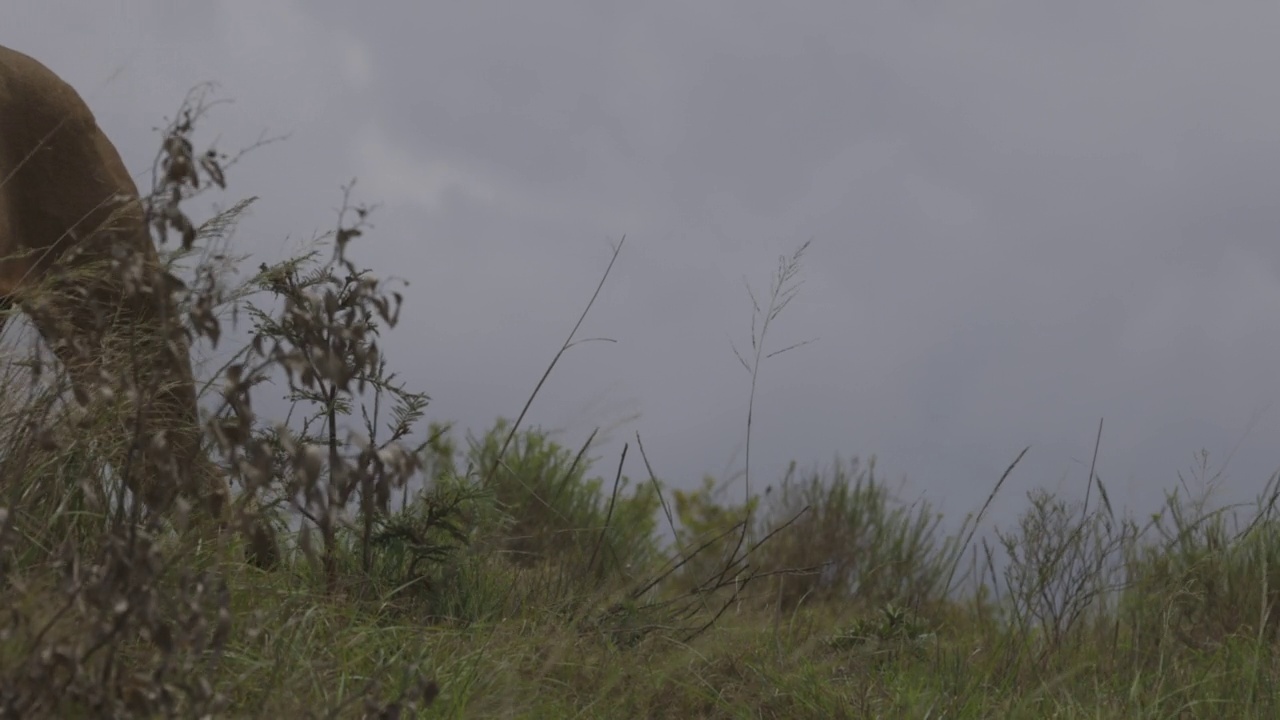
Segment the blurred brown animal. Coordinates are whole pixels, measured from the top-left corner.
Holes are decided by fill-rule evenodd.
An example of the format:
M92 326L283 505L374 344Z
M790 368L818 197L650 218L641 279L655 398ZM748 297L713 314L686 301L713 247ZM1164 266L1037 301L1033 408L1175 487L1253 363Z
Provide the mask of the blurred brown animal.
M38 60L0 45L0 304L22 308L65 366L79 396L91 395L105 377L117 378L136 369L139 393L146 398L137 414L141 438L163 437L163 441L143 442L134 457L109 457L114 467L125 475L131 489L153 512L168 513L179 496L190 501L196 521L202 515L225 527L231 496L225 476L202 450L195 386L186 336L165 330L175 325L177 309L170 293L160 288L160 264L137 188L115 147L99 128L91 111L76 91ZM268 567L276 563L275 537L260 520L249 528L251 560Z

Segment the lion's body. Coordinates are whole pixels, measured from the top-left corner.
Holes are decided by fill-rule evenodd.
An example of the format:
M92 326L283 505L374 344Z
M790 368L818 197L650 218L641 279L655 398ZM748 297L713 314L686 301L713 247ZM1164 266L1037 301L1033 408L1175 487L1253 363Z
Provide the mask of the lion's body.
M168 332L177 309L169 293L154 287L158 283L159 258L149 234L138 190L122 159L76 91L39 61L0 45L0 301L18 303L66 367L74 384L87 391L101 381L106 368L108 378L137 377L141 403L139 437L149 439L161 432L167 451L155 451L156 441L142 443L141 463L126 478L135 492L153 511L168 512L177 496L186 496L197 510L221 517L231 497L225 480L201 449L196 394L187 341L181 333ZM111 458L118 468L129 464L125 457ZM127 366L108 363L108 358L128 360ZM140 281L144 292L132 291L130 283Z

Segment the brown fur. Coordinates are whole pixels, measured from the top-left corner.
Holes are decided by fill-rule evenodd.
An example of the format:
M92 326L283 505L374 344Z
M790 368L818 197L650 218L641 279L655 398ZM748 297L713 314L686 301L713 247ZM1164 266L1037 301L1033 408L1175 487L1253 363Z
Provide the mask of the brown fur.
M179 495L192 502L194 510L225 522L230 497L228 484L201 447L195 387L186 337L164 330L177 311L169 292L126 292L126 271L112 264L113 248L122 247L142 262L142 278L158 278L159 258L148 231L137 188L118 153L76 91L37 60L0 45L0 303L17 302L61 360L81 393L98 386L104 369L138 373L140 391L147 400L139 414L142 439L161 431L169 452L160 452L142 442L141 459L109 458L117 469L130 468L126 477L135 493L154 511L168 512ZM251 529L251 551L260 565L275 563L275 542L264 524ZM89 352L76 352L74 345L88 343ZM122 365L106 362L114 356L129 361Z

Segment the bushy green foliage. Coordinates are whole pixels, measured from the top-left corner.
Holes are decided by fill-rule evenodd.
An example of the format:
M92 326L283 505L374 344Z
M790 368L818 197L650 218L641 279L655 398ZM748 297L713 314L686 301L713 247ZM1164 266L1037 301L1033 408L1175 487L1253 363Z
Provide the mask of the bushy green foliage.
M746 539L751 544L770 538L755 554L754 562L762 571L776 573L768 601L789 609L802 602L839 601L874 609L895 602L918 606L943 600L946 576L959 546L955 538L944 536L939 529L941 518L924 500L911 505L901 504L874 475L874 462L863 468L855 457L847 465L837 458L828 471L814 470L801 475L793 462L783 478L760 494L754 494L744 503L718 503L714 497L729 493L718 490L714 478L706 477L698 491L672 491L678 521L677 539L684 549L712 542L701 562L686 565L686 578L698 577L737 546L738 532L730 532L751 515Z
M938 602L944 599L946 575L957 551L957 541L939 531L940 517L923 498L909 505L894 497L889 488L876 478L874 460L862 468L855 457L846 464L837 458L828 470L798 474L795 462L768 497L766 510L758 516L758 534L776 531L790 521L790 527L765 549L761 561L768 569L813 568L810 573L781 576L775 602L790 608L803 600L852 601L862 606L875 608L897 603L917 607Z
M695 549L703 550L683 566L681 576L687 584L696 584L714 568L728 559L738 542L738 531L760 504L760 497L754 494L743 503L726 502L719 499L725 492L713 476L704 476L701 486L694 490L672 489L675 517L679 524L675 529L677 545L682 552L689 553ZM749 532L751 541L759 539Z
M480 438L471 438L467 457L469 465L476 468L496 467L484 489L491 493L505 516L497 547L516 564L530 567L550 561L574 565L591 577L601 578L621 573L628 575L647 567L660 555L655 535L659 501L655 486L647 483L634 484L625 474L612 481L590 474L594 462L586 445L575 453L552 440L548 433L536 428L520 432L500 461L497 455L511 424L502 418Z

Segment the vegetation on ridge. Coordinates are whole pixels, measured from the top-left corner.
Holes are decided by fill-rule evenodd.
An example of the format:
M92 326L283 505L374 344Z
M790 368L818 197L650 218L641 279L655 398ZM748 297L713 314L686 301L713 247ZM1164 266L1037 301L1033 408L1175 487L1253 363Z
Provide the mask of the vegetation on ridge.
M206 395L208 446L237 486L242 513L266 513L290 542L279 570L267 572L242 563L238 547L200 544L128 500L120 469L101 465L105 445L131 441L130 423L107 398L63 402L49 376L9 362L0 416L0 592L9 611L0 624L0 717L727 717L812 718L1279 717L1280 535L1274 481L1251 513L1215 508L1181 488L1168 495L1164 511L1142 522L1116 511L1093 467L1078 504L1035 491L1021 516L980 535L991 499L951 533L928 502L901 503L870 462L837 458L829 468L791 469L781 479L733 478L708 478L694 487L657 477L638 434L615 462L592 457L593 436L570 448L518 417L461 440L447 423L429 421L429 398L397 380L378 344L401 318L399 295L349 258L367 227L369 209L350 202L350 187L329 247L259 270L234 288L226 283L234 263L221 247L247 201L196 227L175 261L205 249L181 294L188 331L216 345L234 308L250 325L251 340L216 372ZM770 349L767 330L797 293L804 246L781 260L768 295L755 296L750 350L737 354L755 386ZM280 425L254 413L254 394L273 377L287 383L294 412ZM198 101L167 135L188 143ZM1020 454L993 484L993 498L1016 467ZM1213 486L1206 457L1200 477Z

